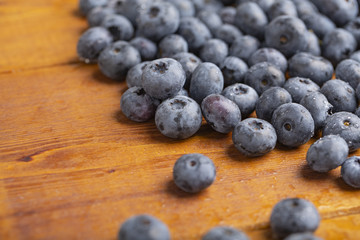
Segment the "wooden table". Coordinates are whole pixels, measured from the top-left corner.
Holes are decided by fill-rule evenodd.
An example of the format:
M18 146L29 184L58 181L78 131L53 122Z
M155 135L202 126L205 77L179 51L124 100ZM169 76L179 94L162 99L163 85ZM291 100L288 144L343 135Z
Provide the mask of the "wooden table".
M126 87L125 82L119 83L104 78L96 66L88 66L78 61L75 49L78 38L87 27L86 21L77 15L77 0L0 0L0 177L0 239L116 239L118 228L123 221L134 214L148 213L158 217L169 226L173 239L200 239L201 235L216 225L229 225L243 230L253 239L270 239L269 218L273 204L286 197L300 197L312 201L321 213L322 221L316 235L326 239L360 239L360 192L349 187L341 180L339 168L327 174L314 173L306 165L305 156L308 148L314 140L299 148L290 150L278 148L264 157L250 159L241 155L232 144L231 134L225 135L213 131L205 123L194 137L181 141L172 140L161 135L152 121L145 123L134 123L126 119L120 111L120 98ZM199 194L191 195L178 190L172 180L172 168L175 160L183 154L196 152L205 154L214 160L217 170L217 179L211 187Z

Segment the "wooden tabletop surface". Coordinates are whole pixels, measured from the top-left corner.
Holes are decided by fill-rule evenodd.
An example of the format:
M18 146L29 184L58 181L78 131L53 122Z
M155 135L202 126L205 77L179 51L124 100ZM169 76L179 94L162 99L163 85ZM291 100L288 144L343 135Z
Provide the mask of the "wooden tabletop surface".
M360 191L348 187L340 177L339 168L327 174L315 173L306 166L305 154L313 139L307 144L292 150L277 147L274 151L263 157L251 159L243 156L233 146L230 134L226 135L215 132L205 123L196 135L187 140L177 141L165 137L158 132L153 121L145 123L135 123L125 119L120 110L120 96L126 89L126 84L112 81L102 76L96 65L86 65L78 61L75 49L78 38L87 27L87 22L77 14L77 0L0 0L0 208L0 239L115 239L121 223L131 215L146 213L156 216L168 225L173 239L199 239L209 229L218 225L227 225L242 229L253 239L270 239L269 218L273 205L285 197L300 197L313 201L323 218L315 235L327 239L360 239ZM177 189L172 180L172 167L177 158L186 153L202 153L213 159L217 170L217 177L213 185L199 194L187 194Z

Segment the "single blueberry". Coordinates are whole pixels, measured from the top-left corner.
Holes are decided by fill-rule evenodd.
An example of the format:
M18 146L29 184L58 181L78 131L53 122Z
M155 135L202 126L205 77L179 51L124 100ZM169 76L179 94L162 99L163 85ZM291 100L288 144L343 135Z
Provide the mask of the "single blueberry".
M251 157L255 157L262 156L266 154L275 148L277 140L276 132L273 126L268 122L264 120L255 118L247 118L236 125L233 131L232 135L232 139L235 146L241 153L247 156Z
M360 157L358 156L353 156L349 158L343 163L343 164L341 168L341 175L345 182L349 185L355 188L360 188Z
M314 232L318 228L320 220L320 216L315 206L309 201L304 199L298 198L288 198L282 200L275 205L271 213L270 220L271 229L273 234L275 238L282 239L293 233L297 233Z
M333 111L336 112L344 111L351 112L355 112L357 106L357 102L356 98L355 91L347 82L337 79L332 80L328 81L321 87L320 92L324 94L328 100L333 106Z
M247 65L244 61L239 58L233 56L229 56L220 64L220 68L223 74L224 80L224 86L228 86L237 83L242 83L244 80L245 75L248 70L248 66Z
M163 58L166 57L173 57L175 54L183 52L188 52L188 45L186 41L182 36L175 34L171 34L166 36L159 42L159 56Z
M140 122L144 122L154 117L156 109L158 105L158 100L154 99L147 94L141 87L131 87L122 95L121 100L121 110L125 116L129 119L133 121Z
M270 122L274 111L280 106L283 104L292 102L292 99L290 93L283 88L279 87L271 87L262 93L257 102L255 108L256 114L258 118L263 119L269 122Z
M87 20L90 27L100 26L105 18L106 17L115 13L113 9L108 7L105 7L100 6L93 8L87 15Z
M260 42L254 37L247 35L236 38L233 42L229 50L229 55L231 56L235 56L247 62L252 54L259 48L260 44Z
M77 44L77 53L79 58L86 63L93 63L97 62L99 56L102 51L111 44L112 40L113 40L111 34L105 29L101 27L92 27L94 28L90 28L82 34Z
M199 154L193 153L195 154L186 154L179 158L176 162L173 168L173 178L176 185L182 190L186 192L192 193L196 193L201 191L205 189L211 185L214 181L216 176L216 169L214 164L212 160L205 155Z
M184 52L181 53L178 53L173 56L172 58L173 58L179 62L182 66L185 72L186 76L186 81L184 87L185 89L189 89L190 85L191 77L192 79L192 74L199 64L203 62L197 56L192 53Z
M307 78L295 77L293 78L289 78L285 83L283 87L285 89L291 94L293 102L298 103L299 103L304 96L312 92L320 91L320 87L315 83L309 79Z
M157 46L155 43L150 40L146 38L140 37L135 37L137 38L133 38L129 43L138 50L141 56L141 58L143 61L147 61L154 60L156 57L158 51Z
M350 55L350 59L352 59L358 62L360 62L360 50L354 52Z
M322 55L321 54L321 50L319 42L320 42L318 38L315 33L311 31L307 31L306 36L307 43L303 51L306 52L310 53L316 56Z
M224 96L237 104L240 110L243 119L249 116L255 109L256 104L259 98L258 94L257 93L254 89L247 85L240 83L236 83L234 84L229 86L225 88L221 94Z
M330 104L327 99L322 93L318 92L311 92L305 96L301 99L300 104L304 106L311 114L313 118L315 126L315 130L319 130L322 129L325 124L327 117L328 117L333 114L332 113L333 105Z
M318 10L316 6L309 0L292 0L296 7L297 12L300 18L302 19L304 15L314 14L318 13Z
M223 63L228 54L228 48L227 44L223 41L219 39L210 39L204 44L199 53L200 58L205 62L211 62L219 66L219 65Z
M297 147L306 143L314 134L314 121L310 113L306 108L299 104L295 103L287 103L278 107L273 113L272 117L271 122L275 129L278 137L278 142L285 146L290 147Z
M336 78L340 79L346 82L348 82L353 89L356 89L360 82L360 63L354 60L350 59L348 59L341 61L337 66L335 71L336 73Z
M328 33L332 31L336 28L336 25L326 16L320 13L314 13L310 14L307 14L302 16L301 18L304 22L308 29L310 29L321 39Z
M185 85L186 76L184 71L180 63L175 60L171 58L159 58L161 59L154 60L147 64L143 71L142 78L142 85L144 89L150 96L163 100L176 95L181 89Z
M100 6L106 6L108 0L79 0L79 10L81 15L85 16L94 8Z
M208 28L212 34L215 34L216 30L222 25L222 21L220 17L216 12L207 10L202 10L197 14L197 18L201 20Z
M276 17L285 15L287 16L298 17L297 12L296 5L290 0L277 0L271 6L267 12L267 13L269 17L270 21L276 18Z
M129 69L134 66L141 62L141 58L139 52L132 46L128 42L122 41L117 41L112 44L103 50L100 55L98 60L98 64L101 71L104 75L112 79L120 81L120 80L124 80L126 76Z
M249 240L245 233L234 228L225 226L219 226L211 229L202 237L202 240Z
M277 0L237 0L238 4L240 4L246 2L254 2L258 4L262 9L265 12L267 12L270 8L276 1Z
M267 62L261 62L256 64L249 68L248 72L245 74L244 83L254 88L260 96L265 90L266 90L270 88L271 87L280 86L280 87L284 85L285 81L285 77L282 71L272 64Z
M332 135L338 135L344 139L347 143L349 147L349 152L353 152L359 148L360 148L360 118L353 113L345 112L337 112L327 118L322 132L323 136Z
M134 31L134 29L130 21L125 17L121 15L115 14L111 14L113 15L109 15L103 19L101 26L105 28L110 32L113 37L114 41L120 40L124 40L127 41L131 39L133 35Z
M220 10L219 15L221 19L224 24L233 24L235 23L236 9L235 7L229 6L227 7L225 7Z
M321 172L327 172L340 166L341 166L346 159L348 155L349 149L347 144L344 139L337 135L328 135L321 138L311 145L307 152L306 159L308 164L314 171Z
M126 80L127 86L130 88L136 86L141 87L142 85L142 77L143 71L148 63L149 63L149 61L145 61L136 65L129 69L128 73L127 71Z
M118 234L118 240L170 240L170 233L168 228L163 222L152 216L145 214L137 215L132 217L128 219L122 224Z
M280 69L281 71L285 73L288 65L287 60L283 54L277 50L273 48L260 48L252 54L249 60L249 65L252 66L258 63L263 62L268 62L274 65Z
M155 114L155 123L159 131L164 135L170 138L179 139L185 139L190 137L196 133L199 129L202 122L202 118L200 106L192 99L185 96L178 95L162 102L158 107Z
M222 133L228 133L232 131L235 126L241 121L241 113L239 108L234 102L223 96L219 94L211 94L202 100L201 107L202 113L207 123L216 131Z
M142 11L146 9L154 2L150 0L125 0L121 3L121 1L117 3L117 6L120 2L121 4L123 6L119 6L116 8L121 8L121 14L122 14L130 20L135 27L139 27L138 22L137 22L140 16L141 15L145 13Z
M198 65L198 67L194 71L190 83L189 93L192 98L200 104L205 97L211 94L219 94L222 92L224 85L224 79L221 70L213 63L206 62Z
M179 12L181 18L184 17L191 17L195 15L195 9L196 11L194 4L192 0L170 0L168 1L175 5Z
M236 39L241 37L242 36L243 36L242 32L235 26L231 24L223 24L216 30L215 34L214 34L216 38L220 39L227 43L229 45L231 45Z

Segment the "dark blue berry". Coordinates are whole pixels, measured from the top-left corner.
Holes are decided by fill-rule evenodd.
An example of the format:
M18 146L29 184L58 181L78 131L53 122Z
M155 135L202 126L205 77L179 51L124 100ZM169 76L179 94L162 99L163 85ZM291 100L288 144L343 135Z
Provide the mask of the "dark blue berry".
M329 103L327 99L322 93L318 92L312 92L305 96L304 96L300 102L300 104L304 106L311 114L313 118L315 126L315 130L319 130L322 129L325 124L326 119L332 114L332 112L333 106Z
M314 13L310 14L307 14L302 16L301 18L304 22L308 29L310 29L321 39L328 33L332 31L336 28L336 25L326 16L320 13Z
M228 48L227 44L223 41L219 39L210 39L204 44L199 53L200 58L205 62L211 62L219 66L219 65L223 63L228 54Z
M141 87L142 85L142 77L143 71L148 63L149 63L149 61L145 61L136 65L129 69L128 73L127 71L126 80L127 86L130 88L136 86Z
M255 108L257 117L261 119L263 119L269 122L270 122L274 111L281 105L287 103L291 103L292 99L290 93L285 90L284 88L278 87L271 87L262 93L257 102Z
M112 40L112 37L110 33L105 29L101 27L92 27L94 28L89 28L87 31L82 34L77 44L77 53L79 58L86 63L92 63L97 62L99 56L101 52L102 51L111 44Z
M323 136L330 135L338 135L344 139L347 143L349 147L349 151L352 152L360 148L360 118L353 113L345 112L339 112L332 115L327 118L323 130Z
M244 2L254 2L258 4L262 9L265 12L267 12L270 8L276 1L277 0L238 0L238 4L240 4Z
M87 15L87 20L90 27L100 26L105 18L106 17L115 13L113 9L108 7L105 7L100 6L93 8Z
M291 78L286 81L283 87L285 89L291 94L293 102L298 103L299 103L304 96L312 92L320 91L320 87L315 83L309 79L308 78L294 77L295 78Z
M196 11L194 4L192 0L170 0L168 1L175 5L179 12L181 18L184 17L191 17L195 15L195 9Z
M186 41L182 36L176 34L172 34L164 37L159 43L159 56L163 58L164 57L172 57L176 54L182 52L188 52L188 45Z
M82 15L85 16L94 8L100 6L106 6L108 0L79 0L79 10Z
M333 65L328 60L324 58L319 56L315 56L309 53L300 52L294 55L288 62L289 66L289 73L290 77L298 77L309 78L317 84L321 86L327 81L331 79L334 71Z
M224 81L222 73L220 69L213 63L206 62L198 65L198 66L194 71L192 75L189 91L191 97L200 104L205 97L211 94L219 94L222 92L224 85Z
M152 216L145 214L137 215L132 217L128 219L122 224L118 234L118 240L170 240L170 233L168 228L163 222Z
M102 27L106 28L110 32L113 37L114 41L120 40L124 40L127 41L131 39L133 35L134 31L134 29L130 21L125 17L121 15L113 14L106 17L105 17L101 25Z
M207 10L201 10L197 15L197 16L208 28L211 32L213 34L215 34L216 30L222 25L222 21L220 17L216 12Z
M141 14L143 14L145 13L141 11L148 8L148 6L153 2L150 0L124 0L121 7L119 7L117 8L121 8L121 14L122 14L128 18L132 23L135 26L139 27L137 22Z
M182 66L185 72L186 76L186 81L184 87L184 88L189 89L190 85L191 77L192 79L192 74L197 67L202 61L197 56L192 53L184 52L180 53L178 53L171 58L173 58L179 62Z
M233 131L232 135L232 139L235 146L241 153L247 156L252 157L256 157L261 156L266 154L275 148L277 140L277 136L274 127L268 122L264 120L255 118L247 118L236 125Z
M296 17L298 16L297 14L296 5L290 0L277 0L271 6L267 12L267 13L269 17L270 21L274 19L279 16L287 15L288 16Z
M239 58L233 56L229 56L220 64L220 68L223 74L224 80L224 86L228 86L237 83L241 83L244 81L244 77L247 71L248 71L248 67L246 63L242 60Z
M202 237L202 240L249 240L245 233L234 228L225 226L219 226L211 229Z
M164 135L171 138L178 139L185 139L190 137L196 133L199 129L201 125L202 119L201 111L200 107L194 100L190 98L185 96L178 95L162 102L158 107L155 114L155 123L159 131Z
M328 81L321 87L320 92L323 93L328 100L333 106L333 111L336 112L344 111L351 112L355 112L357 106L357 102L356 98L355 91L347 82L337 79L332 80Z
M271 121L272 124L276 130L278 141L283 145L289 147L297 147L308 142L310 138L314 135L314 121L310 113L306 108L299 104L295 103L287 103L278 107L273 113Z
M314 171L321 172L327 172L340 166L341 166L346 159L348 155L349 149L347 144L344 139L337 135L328 135L321 138L311 145L307 152L306 159L308 164Z
M281 71L285 73L288 65L287 60L283 54L277 50L273 48L260 48L252 54L249 60L249 65L252 66L258 63L263 62L268 62L274 65L280 69Z
M158 50L156 44L150 40L146 38L140 37L135 37L137 38L133 38L129 43L138 50L140 54L143 61L146 61L153 60L156 58Z
M265 90L266 90L270 88L271 87L279 86L283 86L285 82L285 77L282 71L272 64L267 62L262 62L256 64L249 68L248 72L245 74L244 83L254 88L260 96Z
M307 43L303 51L306 52L310 53L316 56L322 55L321 54L321 50L318 37L311 31L309 31L306 33Z
M173 178L176 185L182 190L186 192L192 193L196 193L201 191L205 189L211 185L214 181L216 176L216 170L214 164L211 159L204 155L200 154L185 154L177 160L173 168Z
M181 89L185 85L186 76L184 71L180 63L175 60L171 58L159 58L161 59L154 60L147 64L143 71L142 78L142 85L144 89L150 96L163 100L170 97L175 96Z
M229 50L229 55L231 56L235 56L247 62L252 54L259 48L260 44L260 42L254 37L247 35L236 38L233 42Z
M345 182L349 185L355 188L360 188L360 157L358 156L353 156L349 158L343 163L343 164L341 168L341 175Z
M360 50L354 52L350 55L350 59L352 59L358 62L360 62Z
M236 9L235 7L229 6L227 7L225 7L220 10L219 15L223 23L229 24L233 24L235 23Z
M355 89L359 85L360 81L360 63L354 60L350 59L347 59L342 61L337 65L336 70L336 78L337 78L349 83L352 88Z
M320 220L320 216L315 206L309 201L304 199L298 198L288 198L282 200L275 205L271 213L270 219L270 223L273 235L275 238L282 239L293 233L297 233L314 232L318 228Z
M314 14L318 13L318 10L316 6L309 0L292 0L296 7L297 13L302 20L305 15Z
M242 36L243 36L242 32L235 26L231 24L223 24L217 29L215 33L215 37L222 40L228 44L229 45L231 45L236 39L241 37Z
M99 57L98 61L99 67L102 73L106 76L112 79L119 81L125 79L126 76L129 69L134 66L141 62L141 58L139 52L132 46L128 42L122 41L117 41L112 44L102 51Z

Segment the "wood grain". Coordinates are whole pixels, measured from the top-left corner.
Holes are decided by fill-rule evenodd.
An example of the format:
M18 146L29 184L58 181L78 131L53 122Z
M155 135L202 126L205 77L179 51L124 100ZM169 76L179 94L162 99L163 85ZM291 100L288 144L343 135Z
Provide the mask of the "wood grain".
M126 89L126 84L113 82L102 76L96 66L87 66L77 61L75 47L78 38L87 25L76 13L77 0L37 0L31 1L0 1L0 43L2 47L0 64L0 239L116 239L116 234L121 223L134 214L149 213L164 221L170 228L173 239L200 239L201 235L215 225L229 225L243 230L253 239L270 239L269 218L273 205L285 197L302 197L311 201L318 207L323 220L315 235L328 239L360 239L360 192L349 187L340 179L339 168L327 174L314 173L306 165L304 159L308 148L315 139L297 149L284 149L280 147L264 157L252 159L242 156L232 145L231 134L225 135L214 132L205 122L194 137L181 141L166 138L157 131L153 121L145 123L134 123L126 119L120 112L120 96ZM192 195L184 193L177 189L172 180L172 167L177 158L184 153L203 153L213 159L217 169L217 179L211 187L199 194Z

